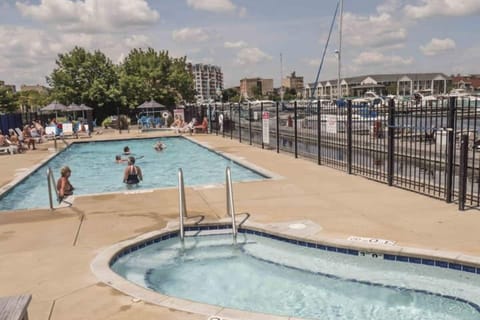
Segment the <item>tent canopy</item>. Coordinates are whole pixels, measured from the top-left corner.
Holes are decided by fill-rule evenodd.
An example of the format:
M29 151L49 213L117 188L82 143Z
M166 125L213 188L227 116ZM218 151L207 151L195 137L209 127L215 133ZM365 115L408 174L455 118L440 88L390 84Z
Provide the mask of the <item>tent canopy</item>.
M56 101L53 101L53 102L46 106L41 108L40 111L67 111L67 107L64 105Z
M166 109L167 107L157 102L152 99L153 100L147 101L138 106L137 109Z

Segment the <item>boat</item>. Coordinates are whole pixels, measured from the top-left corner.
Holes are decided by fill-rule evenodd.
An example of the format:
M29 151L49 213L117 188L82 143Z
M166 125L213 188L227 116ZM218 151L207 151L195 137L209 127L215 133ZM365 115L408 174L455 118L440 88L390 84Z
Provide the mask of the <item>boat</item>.
M362 97L356 98L351 101L355 105L376 106L379 105L384 105L385 103L385 99L373 91L366 91Z

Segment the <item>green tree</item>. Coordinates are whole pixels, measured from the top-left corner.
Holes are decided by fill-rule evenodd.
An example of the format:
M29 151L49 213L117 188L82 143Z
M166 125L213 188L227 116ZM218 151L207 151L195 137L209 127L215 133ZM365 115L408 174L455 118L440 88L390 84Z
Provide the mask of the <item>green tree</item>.
M293 100L297 99L297 93L295 89L293 88L286 88L285 91L284 96L284 100Z
M84 48L76 47L68 53L58 55L56 62L57 67L53 71L51 75L47 78L47 82L52 88L51 98L66 104L74 103L79 104L83 103L94 108L98 116L103 116L117 112L115 107L119 105L120 99L118 84L118 77L115 65L101 51L96 51L92 53L87 51Z
M148 100L152 99L165 105L170 106L183 101L192 101L194 97L193 78L186 68L186 57L174 59L169 57L168 51L157 51L150 48L145 51L141 49L133 49L119 67L119 78L122 100L128 107L133 108Z
M34 90L22 90L16 94L16 98L19 106L23 107L24 110L33 111L37 111L41 107L47 105L51 100L49 92L41 92Z
M238 90L237 90L233 88L227 88L222 91L222 102L238 102L240 98Z
M17 111L18 107L18 104L15 98L15 96L13 92L9 89L3 86L0 86L0 113L4 113Z

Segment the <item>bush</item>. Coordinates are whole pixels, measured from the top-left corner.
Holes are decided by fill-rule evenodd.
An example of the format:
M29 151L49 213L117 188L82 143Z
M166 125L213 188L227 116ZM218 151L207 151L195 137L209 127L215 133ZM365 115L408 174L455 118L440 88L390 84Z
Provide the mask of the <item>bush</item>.
M112 122L112 117L108 117L103 120L101 126L102 124L102 127L106 129L111 126Z

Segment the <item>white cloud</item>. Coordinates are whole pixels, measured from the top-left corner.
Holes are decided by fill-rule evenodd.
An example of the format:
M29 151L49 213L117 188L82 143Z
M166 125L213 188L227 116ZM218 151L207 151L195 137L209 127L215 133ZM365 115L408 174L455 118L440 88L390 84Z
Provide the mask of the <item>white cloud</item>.
M242 48L237 54L237 56L235 62L240 65L258 64L259 63L266 61L272 60L272 57L264 52L257 48Z
M204 29L200 28L185 28L178 30L174 30L172 33L172 37L174 41L183 42L202 42L207 41L210 37L208 33Z
M429 56L434 56L442 53L446 51L453 50L456 48L456 44L454 40L448 38L442 39L433 38L430 42L423 46L419 46L424 55Z
M434 16L465 16L476 15L480 14L480 1L476 0L422 0L420 5L417 6L413 5L407 5L405 8L405 12L408 17L416 19L429 17Z
M187 5L197 10L200 10L214 12L233 12L236 8L236 6L229 0L187 0Z
M133 35L127 38L126 38L124 42L127 47L130 48L146 48L150 46L148 37L144 35Z
M360 16L349 13L344 14L344 38L345 42L353 46L375 48L398 47L403 45L407 37L407 30L402 26L400 22L396 20L388 13L383 13L373 16Z
M377 66L375 67L387 66L390 68L395 67L399 67L411 65L413 62L413 58L405 58L398 56L387 56L382 53L378 52L371 51L363 52L359 55L353 60L355 64L363 66Z
M151 9L145 0L81 0L77 1L67 0L41 0L38 5L21 2L17 2L16 5L22 15L53 26L62 31L77 32L96 33L123 30L134 27L149 25L153 24L158 20L159 16L158 12Z
M245 41L229 42L228 41L224 43L224 47L227 48L243 48L247 46L247 43Z

